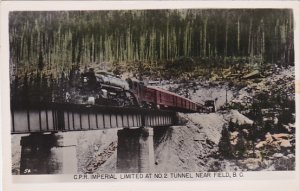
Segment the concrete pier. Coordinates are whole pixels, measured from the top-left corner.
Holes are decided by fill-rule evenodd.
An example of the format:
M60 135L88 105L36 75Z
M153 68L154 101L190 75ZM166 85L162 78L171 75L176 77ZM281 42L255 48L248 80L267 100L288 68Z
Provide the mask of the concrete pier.
M131 129L123 129L118 131L118 138L117 161L117 173L126 173L130 172L141 173L152 172L154 165L154 156L153 133L153 129L151 128L141 127L143 128Z
M30 134L29 136L25 136L21 138L21 156L20 173L23 174L75 174L77 173L76 140L72 134L64 133L65 134L60 133L44 134L39 133L35 134Z

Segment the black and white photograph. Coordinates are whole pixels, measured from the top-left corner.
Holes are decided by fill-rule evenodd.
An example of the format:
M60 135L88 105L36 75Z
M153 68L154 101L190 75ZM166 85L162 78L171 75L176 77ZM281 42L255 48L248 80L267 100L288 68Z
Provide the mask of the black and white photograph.
M138 181L159 181L182 180L203 181L200 179L242 177L249 172L296 172L296 89L295 70L296 64L295 39L295 9L282 8L200 8L77 10L14 10L8 12L9 72L10 140L11 176L16 177L39 175L70 175L72 181L120 181L134 179Z

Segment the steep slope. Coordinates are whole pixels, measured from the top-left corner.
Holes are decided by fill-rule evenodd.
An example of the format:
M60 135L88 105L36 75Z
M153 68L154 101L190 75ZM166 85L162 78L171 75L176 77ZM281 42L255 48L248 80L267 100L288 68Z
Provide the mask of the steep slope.
M197 113L193 114L180 114L180 117L186 120L187 124L183 126L175 126L167 128L164 132L158 130L154 133L164 133L161 137L155 139L155 150L156 162L155 171L160 172L167 172L200 171L207 171L209 167L206 164L212 155L216 154L218 147L218 143L221 137L222 128L226 123L221 114L211 113L213 114L200 114Z

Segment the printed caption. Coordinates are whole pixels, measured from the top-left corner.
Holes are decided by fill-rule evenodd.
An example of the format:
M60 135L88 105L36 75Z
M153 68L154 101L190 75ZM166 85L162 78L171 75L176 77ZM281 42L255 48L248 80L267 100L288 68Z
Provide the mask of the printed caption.
M158 179L166 179L171 180L178 179L182 180L193 179L224 179L243 178L245 173L241 172L185 172L183 173L124 173L116 174L112 173L94 174L75 174L73 177L74 180L82 181L85 180L140 180L144 179L145 180L149 179L153 180Z

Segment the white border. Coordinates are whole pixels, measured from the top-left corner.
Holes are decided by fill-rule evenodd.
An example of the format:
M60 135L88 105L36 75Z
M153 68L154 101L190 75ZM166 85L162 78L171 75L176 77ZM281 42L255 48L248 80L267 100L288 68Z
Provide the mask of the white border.
M126 182L88 182L80 183L76 182L68 183L38 183L16 184L12 182L11 167L11 140L10 136L9 85L9 77L8 20L8 12L14 10L18 11L25 10L102 10L107 9L111 10L126 9L140 9L195 8L294 8L295 30L295 41L296 81L300 80L299 76L300 72L299 67L299 45L300 41L299 36L300 17L299 13L300 3L299 1L225 1L128 1L39 1L21 1L7 2L1 2L1 44L0 67L1 71L0 80L0 90L1 100L0 104L1 108L0 113L1 126L0 133L2 139L3 157L3 191L16 191L20 190L25 191L41 190L45 191L62 190L87 190L91 189L96 190L181 190L238 190L254 190L275 191L300 190L300 181L299 160L297 160L296 171L297 175L295 177L295 172L262 172L250 173L252 178L226 181L205 181L201 180L197 181L166 181L148 182L144 181ZM300 95L299 90L296 95L297 115L296 125L297 129L296 144L296 159L299 159L299 115L300 111L299 104ZM29 177L34 182L39 182L45 178L50 178L54 180L59 180L59 176L38 176L34 175ZM286 178L291 176L296 178Z

